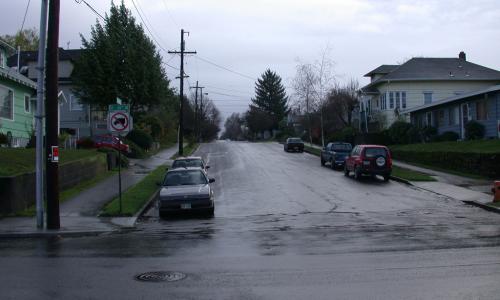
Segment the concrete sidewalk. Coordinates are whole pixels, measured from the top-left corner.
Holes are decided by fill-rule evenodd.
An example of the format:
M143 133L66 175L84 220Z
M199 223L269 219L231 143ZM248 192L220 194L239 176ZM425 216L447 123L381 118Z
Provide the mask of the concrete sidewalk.
M493 185L493 181L474 179L429 169L394 160L393 161L393 165L403 168L428 174L437 180L434 182L423 182L411 181L410 183L416 187L468 203L472 202L476 202L479 204L484 204L492 202L493 196L491 192L491 188Z
M61 204L60 209L60 218L61 228L58 230L36 229L36 218L32 217L16 217L0 219L0 237L32 237L55 236L70 236L93 235L117 230L134 226L136 217L124 218L101 218L97 217L100 210L107 202L118 196L118 173L110 177ZM146 159L131 159L129 168L122 171L122 191L126 190L138 182L157 167L170 161L170 159L177 151L177 145L164 150Z

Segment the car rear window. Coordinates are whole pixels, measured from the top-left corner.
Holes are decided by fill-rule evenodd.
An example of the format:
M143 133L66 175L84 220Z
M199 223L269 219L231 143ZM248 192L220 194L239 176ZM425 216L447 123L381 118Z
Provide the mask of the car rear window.
M182 171L168 172L165 177L164 181L164 185L167 186L192 185L208 184L208 182L206 178L203 173L199 170L185 170L187 171Z
M350 144L334 144L332 148L333 148L334 151L351 151L352 147Z
M203 168L203 165L202 160L198 159L185 159L183 160L177 160L173 162L172 168L195 167L198 167Z
M385 149L383 148L365 148L365 156L368 157L372 157L381 156L386 157L387 155L387 153Z
M290 143L302 143L302 140L297 138L291 138L287 141Z

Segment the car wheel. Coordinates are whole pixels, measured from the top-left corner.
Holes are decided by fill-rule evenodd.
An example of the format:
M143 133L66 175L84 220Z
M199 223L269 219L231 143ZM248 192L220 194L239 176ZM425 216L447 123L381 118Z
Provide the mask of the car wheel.
M162 220L163 219L167 218L167 213L159 211L161 212L159 212L159 216Z
M333 160L330 161L330 166L332 170L335 170L335 164Z
M361 179L362 171L361 173L361 168L359 166L355 166L354 171L354 177L356 180L360 180Z
M346 164L345 166L344 164L344 174L347 178L348 177L350 172L349 171Z
M321 166L325 166L325 162L321 156Z
M383 178L384 178L384 182L388 182L390 178L390 175L384 175Z
M213 208L209 208L207 211L207 216L212 217L214 216L214 211L215 207L211 207Z

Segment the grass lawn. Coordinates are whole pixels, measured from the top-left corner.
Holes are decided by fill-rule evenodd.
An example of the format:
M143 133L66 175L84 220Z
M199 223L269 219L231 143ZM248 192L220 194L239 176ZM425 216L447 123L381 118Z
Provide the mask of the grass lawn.
M409 151L430 152L463 152L467 153L471 152L476 153L500 153L500 139L493 139L491 140L478 140L468 141L446 142L431 143L419 144L397 145L390 146L391 150Z
M135 185L122 193L122 211L119 210L119 199L118 197L114 199L106 205L100 215L101 216L132 216L142 208L145 204L159 188L157 182L161 182L165 174L166 165L162 165L158 167Z
M407 169L402 168L395 166L393 166L392 173L391 175L397 177L410 181L437 181L434 178L426 174Z
M12 176L32 172L35 170L35 149L13 148L0 148L0 176ZM63 164L85 158L94 156L99 153L95 150L68 150L60 149L60 164Z
M304 151L314 155L319 156L321 155L321 151L323 150L317 148L311 147L305 144L304 145Z
M77 185L71 188L61 191L59 197L60 203L63 203L68 200L85 190L94 186L101 181L117 173L117 171L108 171L101 174L91 179L84 181ZM12 217L32 217L36 215L36 205L33 205L28 208L24 210L16 212L11 214L5 216Z
M492 203L487 203L487 205L495 207L498 207L496 208L500 207L500 202L490 202Z

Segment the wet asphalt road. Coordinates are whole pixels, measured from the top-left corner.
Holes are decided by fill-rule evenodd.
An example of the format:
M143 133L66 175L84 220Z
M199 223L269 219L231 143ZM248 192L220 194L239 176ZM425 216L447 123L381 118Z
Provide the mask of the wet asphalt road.
M281 145L270 143L217 142L203 145L198 151L210 164L209 176L215 178L216 209L214 218L187 217L171 220L160 220L154 207L141 219L136 230L96 237L49 239L0 240L0 264L3 276L0 282L0 298L47 299L55 298L188 299L498 299L500 272L500 216L495 214L398 183L367 179L360 182L344 177L342 172L321 167L317 157L301 153L284 153ZM178 282L144 283L133 279L140 272L164 270L187 273L187 278Z

